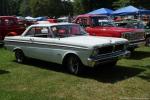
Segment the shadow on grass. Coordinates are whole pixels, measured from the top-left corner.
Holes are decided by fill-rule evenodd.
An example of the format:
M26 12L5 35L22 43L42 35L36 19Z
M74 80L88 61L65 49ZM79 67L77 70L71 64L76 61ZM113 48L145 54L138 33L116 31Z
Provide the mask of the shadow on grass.
M131 55L131 57L127 59L132 59L139 60L145 58L150 57L150 52L142 51L134 51Z
M146 65L148 66L141 66L146 69L147 69L147 71L137 76L143 79L148 81L149 83L150 81L150 65Z
M58 72L62 72L66 73L65 67L64 69L61 65L53 63L40 60L34 59L27 59L27 61L23 63L26 65L29 65L35 67L37 67L43 69L52 70ZM13 61L17 63L15 60Z
M106 83L115 83L120 81L125 80L132 77L137 76L141 73L145 71L144 69L129 67L119 66L115 66L115 68L111 68L111 66L106 66L108 67L104 66L101 66L101 68L93 69L93 71L89 69L92 69L90 68L86 69L85 73L81 75L81 77L94 79L101 82Z
M99 66L102 68L91 68L87 67L83 70L82 74L78 75L78 77L86 78L90 79L94 79L100 82L107 83L115 83L119 81L125 80L132 77L136 76L146 70L138 68L125 67L123 66L117 66L114 68L112 68L104 66ZM70 74L66 71L65 67L64 69L61 65L56 64L43 61L39 60L31 59L29 60L24 64L29 65L40 68L54 71L59 72L65 73L66 74Z
M5 74L11 73L9 71L1 70L0 71L0 75Z
M148 81L149 83L150 81L150 73L145 73L144 75L141 75L137 76L143 79Z

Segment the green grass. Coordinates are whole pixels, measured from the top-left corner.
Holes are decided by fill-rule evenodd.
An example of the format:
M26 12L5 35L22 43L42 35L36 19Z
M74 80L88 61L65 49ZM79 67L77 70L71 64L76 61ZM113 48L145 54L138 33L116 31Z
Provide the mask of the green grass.
M20 64L16 63L13 53L6 50L0 47L0 100L113 100L130 99L128 100L134 99L138 99L142 100L145 99L150 100L150 47L142 47L135 50L130 59L123 59L118 62L115 69L105 68L105 66L100 66L103 67L96 70L88 68L84 71L82 75L77 76L68 74L60 65L53 64L37 60L32 60L24 64Z

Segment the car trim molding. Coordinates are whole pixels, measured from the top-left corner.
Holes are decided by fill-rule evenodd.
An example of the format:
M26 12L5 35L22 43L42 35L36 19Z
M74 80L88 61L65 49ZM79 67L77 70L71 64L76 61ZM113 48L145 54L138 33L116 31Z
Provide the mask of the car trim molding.
M6 44L9 42L10 45L12 45L20 43L27 44L25 43L29 44L33 44L37 45L35 44L39 45L52 46L56 46L54 47L58 46L56 47L67 48L65 47L69 48L73 48L80 49L88 50L88 47L83 46L73 45L69 46L64 44L58 43L47 42L41 43L40 41L38 42L34 41L36 42L26 41L23 40L23 41L14 40L5 40Z

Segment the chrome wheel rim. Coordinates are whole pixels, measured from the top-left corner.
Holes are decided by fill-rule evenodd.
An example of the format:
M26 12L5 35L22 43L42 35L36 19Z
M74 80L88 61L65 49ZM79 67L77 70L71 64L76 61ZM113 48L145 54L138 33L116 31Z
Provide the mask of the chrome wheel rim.
M150 37L146 39L146 45L149 46L150 46Z
M79 69L79 62L77 58L71 57L69 61L69 67L72 73L77 74Z
M23 61L23 55L20 51L16 51L15 53L16 59L18 63L22 63Z

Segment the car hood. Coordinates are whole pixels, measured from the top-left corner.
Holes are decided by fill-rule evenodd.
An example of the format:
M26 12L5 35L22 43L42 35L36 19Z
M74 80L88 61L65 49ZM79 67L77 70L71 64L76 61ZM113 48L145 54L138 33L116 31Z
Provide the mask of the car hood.
M60 38L59 42L65 44L75 45L78 46L82 46L90 48L97 46L101 46L113 44L120 43L124 43L128 41L125 39L120 38L108 37L104 37L90 36L74 36L76 37L72 37Z
M122 32L120 33L125 32L143 32L145 30L141 29L137 29L129 28L115 27L93 27L96 29L102 29L108 31L112 31L110 32L114 31L117 32L115 31L120 32Z
M80 48L80 47L83 48L92 48L97 46L99 47L103 46L108 45L119 43L126 43L129 41L127 40L122 38L106 37L89 36L73 36L73 37L57 38L38 38L34 37L34 43L35 42L38 43L42 44L40 43L45 43L51 45L64 46ZM30 38L33 38L33 37L29 37L17 36L11 36L9 37L5 37L5 41L4 39L5 42L10 41L26 41L30 42Z

